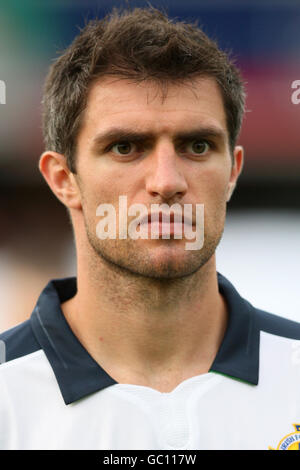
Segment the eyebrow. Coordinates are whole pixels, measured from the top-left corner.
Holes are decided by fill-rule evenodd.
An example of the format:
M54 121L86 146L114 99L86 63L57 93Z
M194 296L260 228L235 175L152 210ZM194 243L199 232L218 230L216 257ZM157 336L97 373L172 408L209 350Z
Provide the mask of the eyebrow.
M156 138L156 134L152 132L134 131L130 129L114 127L96 135L92 143L92 150L96 151L100 149L108 143L122 141L143 142L153 140ZM222 141L226 141L227 135L226 131L216 126L210 126L206 127L202 127L176 133L173 140L182 141L204 138L214 138Z

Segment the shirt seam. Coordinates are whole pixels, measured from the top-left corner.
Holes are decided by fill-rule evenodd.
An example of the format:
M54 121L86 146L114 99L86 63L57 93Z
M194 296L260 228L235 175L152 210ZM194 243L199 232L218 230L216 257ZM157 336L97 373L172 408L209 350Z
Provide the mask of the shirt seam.
M24 355L7 361L1 364L0 365L0 371L3 370L4 370L10 367L17 367L17 366L19 363L27 361L40 354L44 354L45 357L45 354L43 350L43 349L40 349L38 350Z

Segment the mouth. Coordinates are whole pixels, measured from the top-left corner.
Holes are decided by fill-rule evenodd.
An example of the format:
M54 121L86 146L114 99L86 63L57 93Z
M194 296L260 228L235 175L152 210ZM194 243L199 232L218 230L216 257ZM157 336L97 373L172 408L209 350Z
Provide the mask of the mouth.
M183 234L187 232L192 230L195 226L192 219L189 218L180 213L176 213L172 212L170 214L166 214L162 212L148 214L142 218L139 224L141 232L146 234L152 238L159 238L165 236L175 236L178 238L183 238Z

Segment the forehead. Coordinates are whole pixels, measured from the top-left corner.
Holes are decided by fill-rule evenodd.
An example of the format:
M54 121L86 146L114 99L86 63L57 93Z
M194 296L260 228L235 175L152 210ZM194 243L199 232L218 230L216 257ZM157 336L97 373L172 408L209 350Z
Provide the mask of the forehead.
M153 81L146 81L138 83L122 78L103 77L92 85L89 91L86 109L84 115L82 130L85 134L92 134L113 124L132 126L155 132L188 129L191 123L206 126L215 126L226 132L226 117L221 93L219 87L213 78L203 77L180 83L169 83L165 88Z

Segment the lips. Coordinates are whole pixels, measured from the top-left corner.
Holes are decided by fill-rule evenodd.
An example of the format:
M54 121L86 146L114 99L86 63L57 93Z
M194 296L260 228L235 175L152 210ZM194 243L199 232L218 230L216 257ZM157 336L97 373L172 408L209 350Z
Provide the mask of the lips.
M170 214L161 211L145 214L143 217L142 215L139 223L140 229L140 233L147 235L147 238L167 238L174 237L178 239L182 239L184 234L191 232L194 225L192 219L183 215L185 214L171 212Z
M145 224L158 223L162 223L166 224L170 222L170 224L178 224L178 223L187 225L192 226L194 225L193 220L186 216L183 215L185 214L171 212L170 214L161 211L159 212L155 212L147 214L141 218L140 222L138 223L141 225Z

